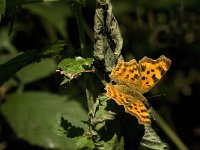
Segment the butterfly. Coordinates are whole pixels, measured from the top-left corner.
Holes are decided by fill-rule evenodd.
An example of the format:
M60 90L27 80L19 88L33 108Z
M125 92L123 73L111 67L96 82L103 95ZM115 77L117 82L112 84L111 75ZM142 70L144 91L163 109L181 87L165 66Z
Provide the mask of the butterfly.
M115 68L113 68L111 73L110 75L110 79L115 82L115 84L109 83L107 83L105 88L106 92L106 96L107 96L112 99L119 105L123 105L125 109L126 112L134 116L138 119L138 123L146 125L151 123L150 116L150 115L145 105L146 99L143 95L144 93L148 92L151 88L155 86L158 81L162 78L169 68L171 64L171 60L163 55L161 55L158 59L154 60L145 56L140 61L139 59L139 63L134 59L130 60L129 62L125 62L121 60L119 60Z

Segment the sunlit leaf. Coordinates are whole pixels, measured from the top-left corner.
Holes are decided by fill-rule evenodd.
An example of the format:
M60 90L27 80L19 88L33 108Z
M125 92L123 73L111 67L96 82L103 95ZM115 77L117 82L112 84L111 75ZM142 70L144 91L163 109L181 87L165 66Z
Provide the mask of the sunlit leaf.
M85 128L85 125L81 121L87 120L87 114L79 104L75 100L71 100L67 97L48 93L38 92L28 92L20 94L12 94L7 97L5 103L0 106L2 113L14 131L17 135L19 137L27 141L32 144L47 148L56 149L74 149L75 145L75 141L71 138L67 138L66 136L58 136L54 130L54 126L56 121L56 117L58 112L63 116L70 122L75 126Z
M58 64L58 68L60 68L61 72L61 74L64 74L66 78L71 79L69 80L64 79L66 80L63 81L66 81L61 83L64 84L64 83L73 79L79 75L83 72L87 72L86 69L87 68L91 68L91 66L93 62L93 58L87 58L85 59L81 57L75 57L77 58L73 59L68 58L63 60Z

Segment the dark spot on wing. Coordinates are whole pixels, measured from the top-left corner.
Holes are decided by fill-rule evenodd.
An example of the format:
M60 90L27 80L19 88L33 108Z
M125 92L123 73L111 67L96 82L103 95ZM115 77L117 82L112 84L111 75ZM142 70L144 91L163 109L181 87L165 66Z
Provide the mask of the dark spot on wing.
M141 71L145 71L146 70L146 66L145 65L141 65Z
M134 106L138 106L134 103L133 104Z
M131 101L131 99L126 99L126 101L130 103Z
M116 69L115 67L115 71L119 71L120 69L118 66Z
M134 77L134 79L138 79L139 75L137 74L135 74Z
M156 70L152 69L151 68L151 72L154 72Z
M150 74L150 71L148 69L147 74Z
M116 82L112 80L112 82L111 80L112 85L116 85L117 83Z
M130 105L126 106L131 109L134 108Z
M129 70L131 73L135 73L133 72L138 70L137 66L136 68L133 68Z
M129 78L134 81L136 80L133 78Z
M122 98L118 98L120 102L123 102L125 100Z
M129 77L128 73L125 77L125 79L129 78Z
M126 68L124 68L123 67L122 72L126 72Z
M161 72L161 75L164 75L165 71L162 67L159 66L159 67L156 68Z
M140 79L145 80L147 78L144 76Z
M134 72L134 69L131 69L129 70L131 74L132 73Z
M154 73L152 76L153 81L156 82L160 79L156 78L155 74Z

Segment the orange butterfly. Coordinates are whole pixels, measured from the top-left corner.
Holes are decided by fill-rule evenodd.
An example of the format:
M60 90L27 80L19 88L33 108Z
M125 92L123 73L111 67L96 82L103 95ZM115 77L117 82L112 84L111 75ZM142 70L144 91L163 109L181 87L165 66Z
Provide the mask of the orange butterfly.
M107 83L105 88L107 92L106 93L107 96L114 100L115 100L118 105L123 105L125 109L126 112L129 113L137 118L139 124L149 124L151 123L150 116L144 103L142 102L146 101L146 98L142 95L145 93L149 91L152 87L156 85L156 84L168 70L171 64L171 60L166 57L163 55L158 58L159 59L154 60L145 56L145 57L140 60L138 64L135 59L128 61L130 62L125 62L121 60L119 60L116 66L112 71L110 75L111 80L115 81L116 83L115 85L110 83Z

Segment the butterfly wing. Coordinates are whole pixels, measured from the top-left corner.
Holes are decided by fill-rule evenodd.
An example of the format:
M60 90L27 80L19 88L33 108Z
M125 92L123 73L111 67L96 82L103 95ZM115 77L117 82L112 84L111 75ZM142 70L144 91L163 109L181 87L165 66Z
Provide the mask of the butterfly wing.
M139 77L140 77L139 66L135 59L132 60L128 62L125 62L121 60L119 60L115 68L114 67L110 75L110 78L118 84L123 85L125 85L131 88L135 89L135 86L138 81Z
M145 93L149 91L152 87L156 85L156 84L163 76L167 71L169 68L171 64L171 60L166 57L163 55L158 58L159 59L154 60L145 56L144 58L139 61L140 76L138 80L136 85L138 88L138 92Z
M142 95L136 96L132 96L134 95L129 93L130 89L127 89L128 88L122 85L113 85L108 83L107 85L106 83L106 95L115 101L118 105L123 105L125 109L126 112L134 116L138 119L138 123L141 124L149 124L151 123L150 118L150 116L147 110L147 109L142 101L141 101L143 97ZM124 89L125 87L126 89Z
M115 100L118 105L123 105L125 109L126 112L129 113L134 116L138 119L139 124L150 124L150 116L142 100L146 100L144 96L141 94L148 92L162 77L167 71L169 69L171 62L172 61L163 55L158 58L158 59L154 60L147 57L146 56L137 63L135 59L132 60L128 62L118 61L117 65L112 71L110 75L111 79L116 82L116 85L108 84L106 86L106 95L114 100Z

